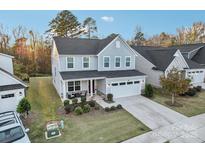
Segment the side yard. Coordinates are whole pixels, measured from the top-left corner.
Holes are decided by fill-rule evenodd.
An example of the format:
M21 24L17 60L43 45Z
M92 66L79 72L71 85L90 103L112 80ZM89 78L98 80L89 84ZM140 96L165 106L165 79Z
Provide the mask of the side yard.
M194 96L180 96L176 97L176 102L180 105L178 106L171 106L166 103L166 102L171 100L171 96L164 93L162 89L156 89L155 87L154 92L154 97L152 98L151 99L174 110L180 113L184 114L184 115L189 117L204 113L205 113L205 91L197 92L198 93Z
M149 128L144 125L144 124L137 120L131 115L123 109L109 112L105 112L103 109L97 110L92 110L91 112L83 114L78 116L73 114L64 115L58 114L59 108L63 106L53 86L51 81L51 77L41 77L37 78L30 78L30 87L27 95L32 107L32 111L30 115L26 121L24 121L27 127L30 128L29 136L32 142L119 142L144 133L149 131ZM44 135L45 127L47 122L53 120L61 120L63 119L65 123L65 127L62 133L62 136L51 140L46 140Z

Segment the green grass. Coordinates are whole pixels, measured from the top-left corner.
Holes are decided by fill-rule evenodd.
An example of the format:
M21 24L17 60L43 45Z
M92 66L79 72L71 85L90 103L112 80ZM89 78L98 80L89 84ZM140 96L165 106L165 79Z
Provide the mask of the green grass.
M178 107L170 106L165 103L166 101L170 101L171 100L171 96L167 95L168 94L163 93L161 89L154 89L154 97L152 99L157 102L170 108L189 117L204 113L205 113L205 91L199 92L197 92L197 95L192 97L188 96L180 96L176 97L176 102L183 105L182 107Z
M94 142L119 142L130 138L144 133L150 130L147 127L124 110L119 110L108 113L102 110L95 110L85 114L78 116L71 114L65 116L57 114L57 109L62 106L60 99L55 90L52 84L50 77L43 77L39 78L30 78L30 86L28 92L28 98L31 103L32 107L32 113L30 117L25 122L26 126L30 128L29 136L32 142ZM44 135L45 127L47 122L53 120L60 120L63 119L65 123L65 128L62 133L61 137L49 140L46 140Z

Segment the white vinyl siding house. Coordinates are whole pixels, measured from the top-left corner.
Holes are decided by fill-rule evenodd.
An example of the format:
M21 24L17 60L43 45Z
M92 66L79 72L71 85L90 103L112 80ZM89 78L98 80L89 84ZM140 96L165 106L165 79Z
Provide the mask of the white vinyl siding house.
M65 45L70 43L70 45L62 48L58 46L58 41L62 40L67 38L54 38L53 48L53 52L57 51L58 58L56 62L52 63L52 70L57 69L57 75L55 75L55 71L53 71L53 83L62 100L68 99L68 95L79 92L83 91L87 91L87 94L91 96L98 93L98 92L106 95L113 92L114 98L121 97L136 95L141 94L141 90L144 88L145 82L145 75L142 73L135 70L135 58L136 54L129 46L120 36L116 36L114 39L107 38L103 40L76 39L76 42L71 44L72 39L67 39L68 41ZM92 48L88 46L90 41L95 41L95 43L106 44L105 46L95 53L91 52ZM85 48L90 48L86 51L85 49L80 50L79 47L82 48L83 44L86 44ZM111 86L116 81L119 86ZM52 59L55 59L55 54L51 54L53 55ZM95 45L93 50L97 50ZM120 84L122 82L126 83L124 85ZM83 42L82 45L77 44ZM58 51L59 48L63 51ZM89 44L92 46L94 43ZM63 54L60 52L64 51ZM67 50L70 49L70 52ZM129 83L132 81L132 84Z
M17 106L20 100L24 97L25 97L25 90L27 87L27 85L13 75L13 63L12 61L13 57L8 55L2 54L0 52L0 112L12 111L16 111Z

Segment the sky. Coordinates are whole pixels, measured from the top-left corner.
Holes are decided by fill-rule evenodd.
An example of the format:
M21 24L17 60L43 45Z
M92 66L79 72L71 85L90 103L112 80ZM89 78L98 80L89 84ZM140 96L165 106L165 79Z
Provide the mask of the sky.
M72 12L78 19L81 24L86 17L91 17L95 19L97 24L98 31L97 35L100 37L105 37L112 33L119 33L125 39L132 39L136 25L142 26L142 30L147 38L155 34L160 34L158 33L164 32L172 34L176 34L176 29L183 26L187 27L192 25L193 21L194 22L200 21L205 22L205 11L133 11L102 11L92 11L76 10ZM22 25L28 28L38 32L42 35L48 28L48 24L51 19L54 18L59 11L51 11L0 11L0 23L10 29L18 25Z

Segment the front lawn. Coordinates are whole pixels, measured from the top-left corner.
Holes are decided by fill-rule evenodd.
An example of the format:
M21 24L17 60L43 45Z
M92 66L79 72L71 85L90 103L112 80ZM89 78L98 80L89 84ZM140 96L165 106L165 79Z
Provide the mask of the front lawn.
M180 96L176 98L176 102L182 105L182 107L176 107L168 105L164 102L170 101L171 100L171 96L166 94L161 90L163 89L154 89L154 97L152 99L157 102L168 107L172 109L189 117L200 114L205 113L205 91L199 92L197 92L197 95L192 97L190 96Z
M119 110L110 112L106 112L101 109L92 111L88 113L78 116L71 114L65 116L63 115L57 114L57 110L62 106L60 99L55 90L52 84L50 77L43 77L39 78L30 78L30 86L28 92L28 98L31 103L32 108L32 112L29 118L25 122L26 126L30 128L29 136L32 142L119 142L130 138L144 133L150 130L147 127L124 110ZM47 122L53 120L60 120L63 119L65 123L65 127L61 137L49 140L46 140L44 135L45 127Z

